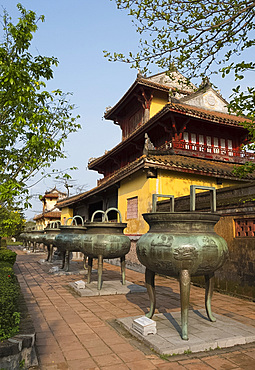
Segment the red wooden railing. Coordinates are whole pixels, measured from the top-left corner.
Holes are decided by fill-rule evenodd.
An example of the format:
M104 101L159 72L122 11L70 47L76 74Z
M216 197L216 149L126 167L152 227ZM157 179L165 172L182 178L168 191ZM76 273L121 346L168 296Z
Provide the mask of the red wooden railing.
M201 154L201 157L205 155L206 154L210 156L214 157L214 155L220 156L229 157L229 159L233 158L233 160L236 159L244 160L249 161L247 160L254 161L255 159L255 153L243 151L239 149L235 149L224 147L219 147L221 146L216 147L212 145L200 144L188 142L180 141L173 141L172 146L173 149L189 151L196 152L197 154Z

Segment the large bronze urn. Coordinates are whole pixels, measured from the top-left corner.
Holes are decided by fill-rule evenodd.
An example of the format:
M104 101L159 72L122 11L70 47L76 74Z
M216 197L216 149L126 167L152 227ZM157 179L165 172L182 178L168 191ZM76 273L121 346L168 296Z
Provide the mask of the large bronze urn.
M27 245L27 240L28 234L27 230L24 230L19 236L19 238L22 242L24 247L25 246Z
M71 218L67 219L65 225L60 225L60 231L55 238L54 243L57 247L63 254L63 262L61 268L68 272L69 271L70 263L71 252L81 252L81 248L82 238L83 234L86 232L86 228L84 226L84 222L81 216L78 215ZM80 219L81 224L77 224L77 219ZM68 225L69 220L72 222Z
M93 260L94 258L98 259L98 290L101 290L102 284L103 258L107 259L120 258L122 279L122 284L125 284L125 255L129 252L131 243L129 238L123 234L123 230L126 228L127 224L122 222L121 215L118 209L114 208L109 208L106 212L99 210L92 215L91 222L85 222L86 229L86 233L83 237L83 242L81 248L84 254L88 256L88 283L90 283ZM120 222L109 222L107 214L112 211L116 211L119 215ZM103 213L103 218L102 222L94 222L94 218L97 213Z
M184 340L188 340L188 313L191 276L204 275L206 287L205 298L205 304L208 317L211 321L215 321L211 311L211 301L213 290L214 272L222 266L226 259L228 252L226 241L214 232L214 227L220 218L220 216L214 212L208 213L192 211L193 212L157 212L142 214L145 220L149 225L149 231L138 240L137 247L137 253L139 261L146 267L145 278L147 288L150 300L150 312L146 315L150 318L154 315L156 301L155 294L155 286L154 281L156 273L179 278L180 286L182 337ZM210 190L213 188L205 187L195 187Z
M51 262L52 262L53 258L53 249L55 246L55 241L56 237L60 232L60 225L61 225L60 221L52 221L54 222L50 222L44 230L43 239L43 243L47 246L47 250L48 254L46 260L46 261Z
M32 228L31 234L29 236L29 241L32 243L33 247L33 252L35 252L37 244L39 244L43 243L43 239L44 229L36 227L33 230Z

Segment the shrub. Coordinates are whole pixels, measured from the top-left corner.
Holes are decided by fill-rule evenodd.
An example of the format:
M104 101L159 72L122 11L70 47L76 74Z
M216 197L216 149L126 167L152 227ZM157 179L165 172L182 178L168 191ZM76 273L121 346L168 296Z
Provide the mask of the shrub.
M6 248L7 247L7 243L6 239L0 238L0 247L2 248Z
M1 261L0 264L0 339L1 341L10 337L16 334L19 331L20 313L18 310L18 302L20 294L20 289L13 271L12 267L9 263Z
M18 255L14 252L10 250L6 249L0 249L0 262L3 261L3 262L7 262L11 265L13 266L16 260L16 256Z

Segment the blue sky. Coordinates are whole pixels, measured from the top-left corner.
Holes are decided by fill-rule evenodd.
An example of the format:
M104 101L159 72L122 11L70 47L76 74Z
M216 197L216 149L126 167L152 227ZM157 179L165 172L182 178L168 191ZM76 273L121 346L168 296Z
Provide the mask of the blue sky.
M71 100L77 107L76 111L81 117L79 121L83 129L71 135L66 142L65 148L67 159L59 161L53 166L62 169L76 165L79 169L73 173L73 177L79 185L87 184L86 191L94 187L99 176L96 172L87 170L87 164L90 157L96 157L100 156L117 144L121 138L120 128L109 121L102 119L106 107L114 105L126 91L136 78L137 71L122 63L110 63L103 55L103 50L115 51L125 53L131 50L135 52L138 42L139 36L136 32L129 16L123 11L117 10L114 1L106 0L24 0L20 3L27 9L31 9L39 15L45 15L45 23L39 23L39 29L35 35L30 52L35 55L54 56L59 59L59 65L54 71L54 80L48 84L48 89L52 90L57 88L74 93ZM8 11L15 24L18 13L16 6L18 1L8 0L0 0L0 5ZM42 194L54 186L54 181L50 179L45 179L31 189L32 194ZM230 78L222 82L217 78L214 83L218 85L224 98L228 99L232 86ZM28 219L41 212L43 206L39 200L33 200L33 209L25 212ZM153 73L161 72L154 69Z

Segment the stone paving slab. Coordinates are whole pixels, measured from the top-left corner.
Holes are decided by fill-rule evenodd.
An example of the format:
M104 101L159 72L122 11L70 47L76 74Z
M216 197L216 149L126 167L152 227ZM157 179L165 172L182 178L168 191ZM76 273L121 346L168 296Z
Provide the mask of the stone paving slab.
M27 253L25 254L32 254L41 255L45 255L45 252L41 250L35 250L35 251L23 249L25 250L23 251Z
M194 352L209 351L218 348L225 348L255 342L255 327L249 326L227 317L215 313L216 322L212 322L208 320L205 309L189 311L189 340L185 341L181 339L181 312L154 314L153 319L157 325L157 334L144 336L133 329L132 324L133 320L141 316L130 317L117 319L117 322L124 326L129 332L161 355L167 355L180 354Z
M62 260L54 260L53 263L49 262L44 259L41 259L37 261L39 265L46 266L49 268L47 272L52 275L57 276L79 275L84 275L88 273L87 269L82 268L81 270L80 266L81 267L79 262L73 261L70 262L69 271L65 271L59 268L62 264ZM58 270L54 271L54 267L58 266ZM93 269L91 273L94 273L98 271Z
M115 280L117 281L112 280L114 281L103 281L102 288L101 290L97 290L97 281L94 281L89 284L86 283L86 288L84 289L78 289L75 284L74 282L69 283L68 285L78 294L83 297L86 296L99 296L124 294L124 295L132 293L142 293L147 291L145 287L126 281L126 284L124 285L119 281Z

